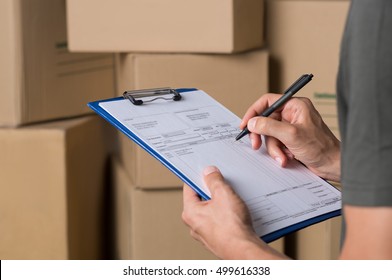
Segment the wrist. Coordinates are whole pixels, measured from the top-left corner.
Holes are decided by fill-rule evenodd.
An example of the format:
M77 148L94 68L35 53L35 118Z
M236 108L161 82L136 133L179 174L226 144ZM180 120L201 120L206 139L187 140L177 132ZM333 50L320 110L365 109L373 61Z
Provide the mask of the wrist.
M341 182L340 181L341 176L340 142L337 138L332 135L328 142L324 142L321 149L319 150L318 155L313 162L307 165L310 170L318 176L326 180L337 182Z
M277 251L271 247L266 243L259 238L254 232L248 234L245 238L243 237L236 240L231 243L236 245L232 248L231 252L237 252L233 258L227 258L230 259L236 259L249 260L264 259L268 260L281 259L288 259L288 257Z
M320 177L324 178L324 179L336 182L340 182L341 178L341 167L340 146L340 142L337 142L334 149L327 156L328 163L323 169L325 170L323 176Z

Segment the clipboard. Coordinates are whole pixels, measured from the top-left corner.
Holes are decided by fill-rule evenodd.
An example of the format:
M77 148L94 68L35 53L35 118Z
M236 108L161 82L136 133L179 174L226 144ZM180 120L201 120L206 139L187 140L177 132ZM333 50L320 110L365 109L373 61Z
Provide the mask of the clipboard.
M301 164L295 161L287 168L281 168L267 155L266 151L256 152L251 149L247 137L237 143L233 140L239 131L238 126L240 119L206 93L195 88L157 88L124 92L122 97L96 101L88 103L89 107L159 161L206 200L210 199L209 193L201 180L201 166L194 167L193 165L212 165L208 160L213 161L243 200L250 210L255 230L264 241L268 243L290 233L341 214L341 198L340 191L308 170ZM262 176L262 180L250 189L244 182L252 184L258 179L258 171ZM250 179L238 178L249 169L253 171L247 175L255 177ZM237 168L247 168L238 173L232 170L237 163ZM170 121L170 125L164 126L166 118ZM290 207L298 209L291 213ZM235 159L231 164L229 159ZM177 142L173 141L173 136Z

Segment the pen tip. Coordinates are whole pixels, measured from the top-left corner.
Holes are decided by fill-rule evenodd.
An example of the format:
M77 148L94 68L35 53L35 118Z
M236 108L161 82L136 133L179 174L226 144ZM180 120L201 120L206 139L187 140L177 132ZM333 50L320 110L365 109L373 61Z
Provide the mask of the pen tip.
M247 130L247 128L243 130L236 136L235 140L237 141L239 140L244 136L250 132Z

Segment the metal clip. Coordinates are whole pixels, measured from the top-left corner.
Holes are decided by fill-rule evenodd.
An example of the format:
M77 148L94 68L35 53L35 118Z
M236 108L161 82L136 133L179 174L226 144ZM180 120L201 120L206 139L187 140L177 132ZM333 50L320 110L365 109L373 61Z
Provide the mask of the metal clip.
M171 88L167 87L163 88L146 89L138 90L126 91L123 93L123 97L128 99L135 105L142 105L143 103L155 101L155 100L160 99L178 101L182 98L180 94L175 90ZM168 95L174 95L171 97L164 97Z

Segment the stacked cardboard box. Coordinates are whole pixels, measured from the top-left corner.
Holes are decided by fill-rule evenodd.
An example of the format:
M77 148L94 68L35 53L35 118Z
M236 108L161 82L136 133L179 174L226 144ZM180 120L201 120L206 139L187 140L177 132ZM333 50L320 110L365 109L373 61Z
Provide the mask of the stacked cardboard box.
M116 56L117 93L120 94L126 90L163 87L195 87L205 91L240 116L263 93L268 91L268 51L263 48L263 0L193 0L189 1L173 0L166 1L152 0L117 0L109 2L101 0L92 2L87 0L67 0L70 47L74 50L83 51L109 51L124 52ZM120 149L114 164L115 176L117 237L117 258L147 259L212 258L211 254L190 238L188 231L181 221L182 197L182 182L158 162L124 136L119 135ZM283 251L283 241L279 240L272 245L279 250ZM101 20L96 22L97 15Z
M0 2L0 36L1 40L0 49L0 83L2 87L2 93L0 97L0 126L13 127L33 122L44 121L85 114L89 112L86 103L97 98L107 98L114 95L113 86L113 56L108 54L79 54L69 53L67 49L65 10L65 0L37 0L31 1L15 0L5 0Z
M95 259L103 257L103 247L102 228L105 163L108 152L102 130L105 123L96 117L80 117L90 112L85 103L100 98L108 98L114 96L114 73L113 54L77 54L68 52L66 37L65 0L5 0L0 2L0 81L2 93L0 99L0 229L0 259Z
M104 199L106 168L108 157L102 122L97 116L87 116L64 121L51 122L19 128L0 129L0 229L0 259L99 259L103 257Z
M193 0L189 1L177 0L114 0L110 1L100 0L67 0L68 30L70 49L76 51L138 52L201 53L229 53L244 51L262 46L263 42L262 32L263 28L263 0Z
M271 57L270 73L271 91L280 92L301 74L310 72L314 74L314 79L296 95L310 98L332 131L339 137L336 102L336 82L338 66L340 43L349 6L350 1L346 0L333 1L323 0L269 0L267 4L267 39ZM338 257L340 245L340 232L341 218L335 218L300 231L287 240L292 256L299 259L334 259Z
M217 258L192 238L180 218L182 207L182 186L178 185L165 188L145 188L136 186L132 181L128 171L124 167L118 159L113 159L113 163L115 194L115 217L116 231L115 236L117 241L115 245L115 255L120 259L215 259Z

